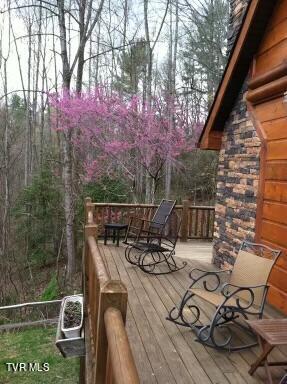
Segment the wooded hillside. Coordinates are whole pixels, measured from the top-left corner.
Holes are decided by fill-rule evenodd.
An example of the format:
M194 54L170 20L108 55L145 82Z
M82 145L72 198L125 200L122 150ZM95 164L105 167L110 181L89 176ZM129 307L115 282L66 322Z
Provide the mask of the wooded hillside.
M148 0L2 0L0 12L0 266L0 302L4 304L38 296L53 298L63 291L63 283L71 281L76 271L82 234L83 200L86 195L98 202L158 202L161 198L188 199L194 204L213 204L217 155L212 152L202 152L196 149L196 143L226 62L226 40L229 8L227 0L160 0L156 2Z

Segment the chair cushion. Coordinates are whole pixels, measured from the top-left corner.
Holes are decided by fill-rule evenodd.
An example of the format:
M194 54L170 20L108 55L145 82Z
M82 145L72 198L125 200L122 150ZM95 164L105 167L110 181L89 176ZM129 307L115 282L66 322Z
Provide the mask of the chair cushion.
M191 288L187 291L193 292L192 293L204 300L215 306L219 306L224 302L225 298L221 293L217 292L211 292L204 289L196 288ZM227 305L233 306L237 306L235 298L231 298L227 303Z

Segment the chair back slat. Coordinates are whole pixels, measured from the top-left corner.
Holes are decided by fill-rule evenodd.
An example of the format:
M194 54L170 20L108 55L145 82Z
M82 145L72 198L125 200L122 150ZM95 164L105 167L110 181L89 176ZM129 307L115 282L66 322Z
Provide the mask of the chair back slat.
M160 204L155 213L151 221L152 221L150 227L159 229L165 226L166 223L169 217L175 206L176 202L175 200L167 200L163 199Z
M162 239L160 240L163 247L166 247L170 249L174 249L176 245L178 238L181 226L181 217L179 217L176 211L173 211L171 215L170 215L165 227Z

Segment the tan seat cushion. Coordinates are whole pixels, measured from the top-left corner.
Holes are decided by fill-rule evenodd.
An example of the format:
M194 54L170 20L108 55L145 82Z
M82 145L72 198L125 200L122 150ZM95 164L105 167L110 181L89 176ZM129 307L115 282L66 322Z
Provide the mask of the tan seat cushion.
M240 250L237 256L231 276L230 283L239 286L248 287L260 285L266 285L272 268L275 261L244 251ZM253 290L254 294L254 304L258 306L260 305L262 300L262 296L264 291L261 287ZM241 292L237 295L244 300L250 301L250 293L246 292Z
M215 306L219 306L224 302L225 298L221 293L217 292L210 292L203 289L197 288L190 288L189 291L193 293L197 296L201 298L206 301ZM232 298L227 302L227 305L234 306L236 306L236 299Z

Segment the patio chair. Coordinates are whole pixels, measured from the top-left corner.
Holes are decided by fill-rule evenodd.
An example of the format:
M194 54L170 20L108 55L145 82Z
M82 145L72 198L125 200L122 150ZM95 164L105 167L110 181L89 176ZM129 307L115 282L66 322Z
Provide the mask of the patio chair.
M178 308L174 307L169 313L167 319L179 325L190 327L196 334L196 340L208 346L230 351L245 349L257 345L257 338L246 324L244 320L251 318L262 318L268 290L267 282L273 266L281 252L264 245L243 241L237 256L232 270L207 271L196 268L190 272L191 284L185 293ZM216 309L209 325L195 324L200 321L201 310L205 311L208 306L207 302ZM230 275L229 282L223 283L222 278L226 274ZM240 329L244 331L240 338Z
M180 228L181 221L177 216L175 212L172 213L175 203L171 204L167 204L167 201L163 201L157 210L152 220L148 221L143 219L140 228L136 231L132 228L132 234L138 233L135 240L128 243L128 239L130 228L127 233L125 242L127 246L125 253L126 260L130 263L137 266L144 272L158 275L165 274L177 271L185 267L187 263L183 262L179 267L174 258L176 245ZM145 228L144 225L147 221L149 227ZM167 216L164 211L169 214Z
M141 239L145 239L148 237L150 242L160 238L163 230L175 206L176 201L172 200L167 200L163 199L154 214L153 218L150 220L143 218L135 217L131 217L129 222L128 227L125 238L123 243L130 246Z

